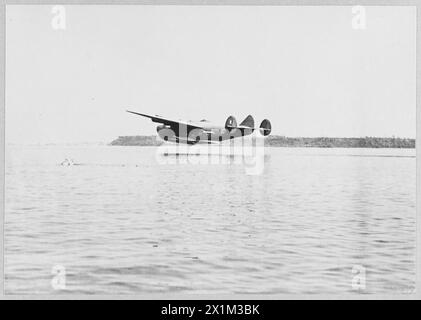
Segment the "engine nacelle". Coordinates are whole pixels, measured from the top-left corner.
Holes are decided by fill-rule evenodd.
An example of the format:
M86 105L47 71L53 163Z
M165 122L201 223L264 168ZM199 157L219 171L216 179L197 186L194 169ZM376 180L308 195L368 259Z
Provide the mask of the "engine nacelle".
M171 141L175 140L175 134L171 127L166 125L158 125L156 129L159 136L162 140L167 141Z

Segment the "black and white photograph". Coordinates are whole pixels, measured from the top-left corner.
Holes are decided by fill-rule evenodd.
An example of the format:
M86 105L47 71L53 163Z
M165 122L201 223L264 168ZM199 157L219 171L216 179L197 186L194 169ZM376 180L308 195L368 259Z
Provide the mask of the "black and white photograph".
M417 159L417 7L408 5L217 5L65 4L7 4L5 9L4 146L3 283L4 296L119 296L197 299L208 297L294 298L303 296L366 297L390 296L413 297L417 292Z

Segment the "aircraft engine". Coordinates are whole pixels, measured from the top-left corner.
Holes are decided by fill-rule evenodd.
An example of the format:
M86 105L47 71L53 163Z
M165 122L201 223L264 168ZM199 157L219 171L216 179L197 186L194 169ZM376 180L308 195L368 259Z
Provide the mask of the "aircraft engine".
M171 141L175 139L175 134L171 127L167 125L159 125L158 127L157 125L157 130L159 137L165 141Z
M225 128L229 130L229 131L237 127L237 122L234 116L229 116L226 121L225 124Z
M261 122L260 129L260 131L262 135L267 136L271 133L271 124L269 120L265 119Z

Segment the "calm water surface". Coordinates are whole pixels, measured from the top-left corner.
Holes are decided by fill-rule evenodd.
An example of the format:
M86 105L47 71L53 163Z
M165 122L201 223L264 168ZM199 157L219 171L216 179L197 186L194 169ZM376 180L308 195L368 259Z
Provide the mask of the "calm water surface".
M412 291L415 279L415 150L369 149L267 148L263 175L246 175L244 165L227 161L217 164L192 164L179 157L157 157L155 147L24 147L8 146L6 151L5 256L5 289L7 294L38 293L175 293L198 294L263 293L268 294L291 293L352 293L353 268L365 268L366 286L362 293L403 293ZM53 266L65 267L67 289L56 292L52 286ZM79 165L67 166L59 165L66 158L72 158Z

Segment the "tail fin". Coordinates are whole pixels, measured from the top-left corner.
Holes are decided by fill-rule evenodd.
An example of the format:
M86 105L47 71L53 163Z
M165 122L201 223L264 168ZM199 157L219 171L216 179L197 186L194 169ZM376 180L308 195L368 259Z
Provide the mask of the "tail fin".
M261 122L260 129L260 131L262 135L267 136L271 133L271 124L269 120L265 119Z
M252 128L254 128L254 120L252 116L250 115L248 115L240 124L240 126L244 126Z
M226 121L225 124L225 128L229 130L230 130L237 127L237 122L234 116L229 116Z

